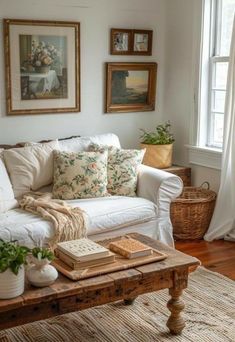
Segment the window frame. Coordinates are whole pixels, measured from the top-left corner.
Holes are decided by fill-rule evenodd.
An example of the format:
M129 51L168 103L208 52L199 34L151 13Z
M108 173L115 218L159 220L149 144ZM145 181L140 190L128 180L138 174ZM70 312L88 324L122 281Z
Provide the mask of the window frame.
M216 63L229 63L229 56L220 56L220 46L222 26L221 16L222 10L222 0L211 0L210 28L210 43L209 41L210 49L209 63L208 86L208 94L207 123L207 127L206 146L213 148L217 148L222 150L222 143L216 143L214 139L214 122L216 114L224 115L224 110L223 112L219 111L215 111L212 107L213 99L213 91L217 90L220 91L225 91L226 95L226 89L218 89L214 87L214 83Z
M229 57L221 56L212 56L209 63L210 63L209 83L208 100L208 111L207 138L207 146L209 147L222 149L222 143L216 143L214 137L214 122L215 116L216 114L223 115L224 115L224 111L221 111L213 109L212 104L214 100L214 97L213 92L218 91L225 92L225 96L226 94L226 89L218 88L213 85L214 81L216 64L221 63L228 63L229 61Z
M210 168L216 170L221 170L222 156L222 148L208 146L208 128L209 124L208 120L209 116L209 96L210 86L209 82L210 78L211 66L209 62L215 51L213 51L212 37L215 38L214 32L215 18L215 6L218 6L218 1L214 0L202 0L201 4L198 8L198 16L200 16L200 20L194 22L194 38L195 42L194 47L194 58L193 62L195 66L193 72L193 82L194 86L190 132L190 143L186 146L188 150L188 160L189 164Z
M218 88L214 86L216 63L229 63L229 56L220 55L221 28L222 26L222 0L204 0L202 31L201 35L202 37L201 48L200 79L201 81L199 85L199 111L198 126L199 128L197 136L197 146L203 147L214 148L222 151L222 143L217 143L214 138L214 130L215 114L224 115L224 111L217 111L212 106L215 94L215 90L225 92L226 96L226 89ZM210 23L209 27L205 24L209 21ZM203 65L207 65L207 67L202 67ZM203 71L206 75L202 75Z

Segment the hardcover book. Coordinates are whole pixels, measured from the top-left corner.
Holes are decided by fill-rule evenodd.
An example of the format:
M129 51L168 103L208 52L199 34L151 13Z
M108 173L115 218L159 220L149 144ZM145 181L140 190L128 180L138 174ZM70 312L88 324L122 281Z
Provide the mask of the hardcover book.
M109 250L106 248L86 238L82 238L82 239L73 240L69 241L61 242L57 244L57 249L65 254L69 256L73 259L78 262L81 262L93 260L103 257L105 257L109 255Z
M152 248L140 242L139 241L126 236L126 238L121 239L117 241L115 241L109 244L109 249L116 253L117 253L125 257L131 259L150 255L153 253Z
M75 260L66 254L65 254L61 251L57 249L55 251L56 256L62 261L73 269L76 270L78 270L88 268L105 265L111 263L113 263L115 260L115 254L111 252L109 252L109 255L104 257L93 260L80 262Z

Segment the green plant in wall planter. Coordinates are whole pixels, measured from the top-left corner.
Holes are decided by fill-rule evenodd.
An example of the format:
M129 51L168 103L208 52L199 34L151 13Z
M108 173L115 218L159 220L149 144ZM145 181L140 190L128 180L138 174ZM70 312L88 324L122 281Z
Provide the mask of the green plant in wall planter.
M0 239L0 299L7 299L16 297L20 295L24 292L24 275L25 273L24 268L25 263L26 265L26 260L27 256L30 251L27 247L22 246L18 246L16 242L6 242Z
M172 166L172 156L174 137L170 130L171 126L170 122L163 123L165 124L160 124L156 127L155 131L148 132L142 128L141 131L142 133L140 137L141 141L141 147L146 149L146 151L143 162L146 165L157 168L166 168Z
M54 282L57 278L58 274L57 270L49 263L54 259L54 255L52 251L46 248L42 248L36 247L32 249L32 257L31 259L33 266L28 269L27 272L27 277L30 283L33 285L37 287L41 287L48 286Z

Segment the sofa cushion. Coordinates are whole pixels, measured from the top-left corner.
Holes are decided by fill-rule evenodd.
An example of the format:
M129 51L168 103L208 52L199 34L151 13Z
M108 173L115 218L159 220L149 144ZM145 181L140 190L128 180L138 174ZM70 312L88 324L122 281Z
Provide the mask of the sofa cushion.
M140 165L142 161L144 156L145 150L129 150L121 149L111 146L100 146L96 144L90 144L90 150L103 152L102 151L108 150L108 170L107 168L108 176L108 183L107 188L109 193L113 195L126 196L136 196L138 166Z
M106 232L120 230L120 235L122 234L121 229L122 228L151 221L157 218L158 210L155 204L145 199L136 197L134 198L126 197L113 196L109 197L96 198L88 199L84 199L68 201L69 204L74 207L78 206L87 212L89 218L88 231L88 236ZM0 238L7 240L18 240L20 244L31 247L44 244L49 238L53 237L54 230L52 223L41 218L35 215L19 209L14 209L0 215Z
M85 199L70 201L69 200L69 204L74 207L78 206L87 212L90 219L88 234L93 234L100 233L104 231L110 231L138 224L149 221L156 218L158 214L158 209L156 205L150 201L142 198L137 197L111 196L101 198Z
M17 207L17 202L14 196L14 191L13 193L12 185L9 178L4 162L2 159L2 154L3 150L0 149L0 213L2 213L9 210L14 208Z
M14 193L16 198L21 196L25 193L31 190L37 190L42 187L52 183L53 175L53 150L58 149L58 141L53 141L48 143L35 145L21 148L14 148L3 152L4 159L7 169L9 173L13 188Z
M79 153L60 151L54 151L54 171L53 198L56 198L65 200L81 198L101 197L107 195L107 151L101 153L99 152L77 152Z
M90 144L92 143L100 145L114 146L118 148L120 148L120 144L119 139L117 135L110 133L106 133L108 134L103 134L91 136L87 136L75 138L68 140L59 141L59 149L63 151L74 152L88 151Z

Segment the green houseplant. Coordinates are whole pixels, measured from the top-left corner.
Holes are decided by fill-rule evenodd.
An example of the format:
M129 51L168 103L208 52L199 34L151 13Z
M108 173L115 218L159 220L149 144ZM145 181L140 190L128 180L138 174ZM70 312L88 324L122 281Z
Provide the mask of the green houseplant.
M30 250L26 247L22 246L18 246L16 242L6 242L0 239L0 299L6 299L13 298L23 293L24 289L24 264L26 264L26 258Z
M32 249L32 253L33 257L40 261L44 259L44 260L47 259L48 261L52 261L54 259L54 255L52 251L46 248L44 248L36 247Z
M163 124L159 124L154 131L148 132L142 128L141 131L142 133L140 137L141 141L141 147L146 149L146 151L143 162L144 164L152 167L161 168L166 168L172 166L172 156L174 137L170 130L171 126L170 121Z

